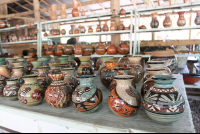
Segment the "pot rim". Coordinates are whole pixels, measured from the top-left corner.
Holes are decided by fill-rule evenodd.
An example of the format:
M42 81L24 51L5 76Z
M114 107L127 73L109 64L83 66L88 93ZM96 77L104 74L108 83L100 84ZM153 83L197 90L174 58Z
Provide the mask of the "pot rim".
M162 71L166 70L166 67L163 67L159 68L146 68L147 71Z
M131 75L116 75L118 76L114 76L114 79L122 80L126 80L135 78L135 76Z
M95 74L93 75L80 75L78 76L77 74L77 78L93 78L98 76Z
M17 81L19 79L15 78L11 78L9 79L5 80L7 81Z
M176 77L171 75L155 75L157 76L153 76L152 79L155 80L176 80Z
M199 74L191 73L192 74L188 73L182 73L183 77L200 77L200 75Z
M26 75L22 76L22 78L31 78L38 77L38 75Z

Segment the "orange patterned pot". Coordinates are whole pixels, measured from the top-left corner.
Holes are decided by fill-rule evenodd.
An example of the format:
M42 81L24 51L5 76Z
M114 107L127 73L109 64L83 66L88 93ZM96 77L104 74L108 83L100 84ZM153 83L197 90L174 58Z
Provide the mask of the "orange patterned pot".
M77 55L82 55L83 53L83 47L81 45L77 45L74 50L74 53Z
M106 51L106 46L102 43L100 43L96 46L95 51L98 55L104 55Z

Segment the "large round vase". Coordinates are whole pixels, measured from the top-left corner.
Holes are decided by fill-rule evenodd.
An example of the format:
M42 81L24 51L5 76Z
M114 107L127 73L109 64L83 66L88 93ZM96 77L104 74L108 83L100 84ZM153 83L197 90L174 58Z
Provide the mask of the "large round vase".
M77 77L80 82L80 84L75 90L72 95L72 98L73 104L77 110L82 111L80 112L85 112L90 113L94 112L99 108L103 98L101 90L96 87L93 83L93 79L94 80L96 76L92 75L82 75Z
M22 104L29 106L33 106L37 105L43 101L44 97L44 90L39 86L37 82L37 77L39 76L35 75L26 75L24 76L23 77L23 78L25 82L20 88L18 94L18 98Z
M183 114L185 107L185 101L182 95L173 85L174 80L177 79L173 76L167 75L158 75L151 78L155 81L155 85L145 94L143 104L145 111L150 118L158 123L167 124L171 123L179 119L179 117Z
M131 81L134 77L135 76L127 75L118 75L120 76L115 76L114 79L116 82L116 84L115 89L110 92L108 99L108 104L111 110L118 115L125 117L128 117L134 115L138 110L140 106L141 102L141 98L137 90L131 85Z

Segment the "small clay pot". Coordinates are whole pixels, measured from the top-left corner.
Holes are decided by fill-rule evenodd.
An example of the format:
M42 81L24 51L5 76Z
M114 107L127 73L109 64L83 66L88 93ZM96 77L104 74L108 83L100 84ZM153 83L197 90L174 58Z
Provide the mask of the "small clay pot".
M129 54L130 48L131 47L127 44L123 44L125 43L122 44L121 43L117 49L120 54L124 55L125 54Z
M96 32L101 32L101 28L99 24L96 29Z
M62 44L58 44L57 46L57 50L55 52L56 55L63 55L63 48Z
M112 16L116 17L117 15L118 17L118 12L114 9L112 13Z
M35 48L31 48L28 54L29 56L36 57L37 55Z
M64 29L62 29L61 32L62 35L65 35L66 34L66 30Z
M106 19L104 22L105 22L104 26L103 27L103 31L108 31L109 30Z
M54 55L55 53L53 47L55 46L48 46L48 48L45 52L46 55Z
M69 55L74 54L74 46L70 45L65 45L63 51L64 49L64 54L65 54Z
M96 46L95 51L98 55L104 55L106 51L106 46L102 43L100 43Z
M138 28L141 29L147 29L145 25L142 25Z
M125 26L123 25L123 21L120 21L120 25L118 29L120 30L124 30Z
M92 45L85 45L83 48L83 54L94 54L95 50L95 47Z
M117 29L117 28L116 24L114 20L112 20L111 23L110 31L116 31Z
M93 33L93 31L92 26L89 26L88 33Z
M126 15L126 11L122 8L120 11L120 15Z
M79 34L79 29L75 29L74 32L74 34Z
M117 52L117 48L115 44L110 44L108 48L107 47L107 52L109 55L113 55L117 54L118 50Z
M77 45L74 50L74 53L77 55L82 55L83 53L83 47L81 45Z
M71 29L69 32L69 34L73 34L73 30Z

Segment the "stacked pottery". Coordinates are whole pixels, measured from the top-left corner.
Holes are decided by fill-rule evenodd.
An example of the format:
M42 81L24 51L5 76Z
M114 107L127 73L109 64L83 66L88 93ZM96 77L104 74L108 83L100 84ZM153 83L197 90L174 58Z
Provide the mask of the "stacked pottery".
M11 72L12 70L13 64L11 63L17 60L18 59L12 58L6 58L7 63L6 64L8 68L8 71Z
M50 68L50 70L58 70L59 68L60 63L59 63L53 55L49 56L51 57L51 59L48 64Z
M68 61L70 67L75 68L75 71L78 67L78 64L77 63L74 59L75 55L74 54L72 55L67 55L69 56ZM63 56L64 56L64 55L63 54Z
M177 79L173 76L167 75L158 75L151 78L153 79L155 83L153 87L145 94L143 104L145 111L150 118L155 121L159 123L165 124L169 124L179 119L184 112L185 108L185 101L182 95L173 85L174 80Z
M24 62L22 61L14 61L13 63L12 61L13 67L18 67L21 66L19 67L23 66Z
M24 72L26 73L27 65L27 58L18 58L18 61L23 61Z
M46 57L42 57L38 60L41 61L43 61L43 66L48 66L48 64L51 58L50 56L44 56Z
M114 57L112 56L103 56L99 58L96 63L96 67L98 71L98 74L101 75L102 69L105 68L106 68L105 63L104 62L108 61L112 61Z
M45 98L48 104L53 107L56 108L61 108L65 107L70 103L71 99L71 95L72 89L69 85L65 84L63 80L64 76L64 73L62 73L58 70L53 70L47 75L50 76L53 81L48 87L45 93Z
M83 57L79 57L80 61L81 61L80 65L77 70L77 74L80 75L93 75L94 73L94 69L90 63L90 61L91 57L89 56L81 56Z
M31 70L31 74L38 74L38 71L36 70L37 68L42 66L43 65L43 61L33 61L31 62L33 66L32 72Z
M11 78L19 79L18 80L18 82L21 86L22 85L24 81L22 77L24 76L24 72L23 68L24 70L23 66L19 66L17 67L13 67L12 69L13 71L11 72L13 72L11 76Z
M133 80L134 76L128 75L118 75L120 76L115 76L114 78L115 82L116 80L115 87L110 93L108 98L108 102L110 109L116 114L125 117L129 117L135 114L139 109L141 102L141 98L137 90L131 85L131 81Z
M20 86L17 80L19 79L13 78L15 79L10 79L6 80L6 84L7 83L5 87L4 86L3 94L5 98L9 100L14 101L18 99L18 93Z
M1 57L3 58L0 58L0 65L6 65L6 63L5 58Z
M106 68L102 71L100 76L101 82L108 90L110 86L110 85L114 78L115 75L116 77L117 73L112 69L115 68L117 65L117 61L108 61L104 62L106 66Z
M60 65L59 64L60 69L65 68L67 68L69 66L68 63L68 56L63 56L58 58Z
M23 85L20 88L18 94L18 98L22 104L29 106L34 106L39 104L43 101L44 97L44 90L38 85L37 80L38 76L36 75L26 75L24 76L23 77L24 81L25 81Z
M94 75L82 75L77 77L80 82L80 84L75 90L72 95L72 101L75 108L77 108L78 111L89 113L96 112L94 111L98 110L102 102L103 98L102 91L93 84L93 80L94 80L96 76Z

